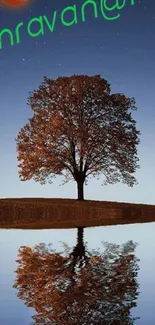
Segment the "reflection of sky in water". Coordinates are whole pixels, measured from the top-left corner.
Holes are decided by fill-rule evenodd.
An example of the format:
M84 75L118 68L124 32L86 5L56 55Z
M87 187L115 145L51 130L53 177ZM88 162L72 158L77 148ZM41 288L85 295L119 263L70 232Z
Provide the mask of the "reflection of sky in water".
M58 250L62 250L61 241L67 242L68 246L75 246L77 233L76 229L68 230L39 230L35 231L13 230L2 230L0 232L0 325L30 325L31 319L32 309L26 307L23 303L23 301L16 298L16 290L12 288L15 276L14 271L17 266L16 261L19 247L22 245L33 246L42 242L47 244L52 243L54 248ZM121 244L131 240L135 241L139 244L136 249L136 256L141 260L139 261L140 269L138 273L138 281L140 284L140 293L138 300L137 308L133 309L132 316L140 316L140 319L134 324L144 325L148 324L151 325L155 324L154 304L155 300L155 279L154 275L155 265L155 259L154 255L155 249L155 242L154 238L155 228L155 223L149 223L147 224L143 224L122 226L113 226L90 228L86 228L84 232L84 241L88 243L88 248L93 249L102 248L101 241L106 241Z

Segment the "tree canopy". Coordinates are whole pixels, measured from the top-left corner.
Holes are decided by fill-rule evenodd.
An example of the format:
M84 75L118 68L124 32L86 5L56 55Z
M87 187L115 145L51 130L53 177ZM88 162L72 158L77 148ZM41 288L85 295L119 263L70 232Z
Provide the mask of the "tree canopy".
M134 98L130 98L122 94L111 94L111 89L109 83L99 75L92 76L82 75L74 75L70 77L58 77L56 80L45 77L38 89L31 92L28 99L28 103L33 111L33 115L28 122L20 131L16 139L19 165L19 175L21 180L27 180L32 179L43 184L47 182L52 182L52 178L58 175L64 176L64 183L72 179L77 182L78 190L78 199L84 199L83 189L84 181L87 185L87 180L91 177L99 177L102 173L105 178L103 184L113 184L121 181L127 185L132 186L137 183L134 174L138 167L137 146L140 141L139 137L140 133L136 127L136 122L133 118L131 112L137 109Z

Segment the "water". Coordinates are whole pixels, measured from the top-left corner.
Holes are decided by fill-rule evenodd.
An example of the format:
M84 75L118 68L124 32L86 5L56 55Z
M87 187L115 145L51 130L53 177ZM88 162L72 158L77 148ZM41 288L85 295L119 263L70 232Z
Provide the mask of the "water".
M123 288L118 284L127 275L120 275L119 282L116 277L117 290L114 289L112 297L106 293L104 297L109 307L104 306L104 310L110 309L108 316L104 316L104 319L97 316L93 316L92 324L97 324L97 317L100 319L100 324L119 324L124 325L128 324L151 325L155 324L155 315L154 311L155 305L155 258L154 254L155 250L155 241L154 237L155 231L155 223L113 226L86 228L84 230L84 243L86 243L87 251L90 252L94 249L101 253L105 251L102 241L119 245L126 243L131 240L138 243L134 252L135 258L140 260L136 262L139 267L138 274L136 278L138 288L134 289L137 293L137 300L133 299L136 303L136 307L130 309L128 315L123 319L124 316L117 316L114 311L117 304L117 295L119 304L121 293L118 291ZM24 290L23 296L19 297L19 290L20 292L23 279L18 288L13 288L17 275L15 271L19 265L16 261L20 246L33 247L42 243L48 244L52 242L52 247L58 252L64 252L62 242L64 242L72 248L71 253L77 242L77 229L45 230L9 230L1 229L0 232L0 325L7 325L53 324L50 320L49 306L51 308L50 302L53 298L48 288L47 294L48 298L46 307L43 301L40 308L48 308L48 314L42 313L42 317L38 318L38 322L31 317L37 314L33 304L32 308L26 306L24 296L26 291L29 298L32 291L32 287L27 291ZM27 277L27 282L31 287L32 281L32 272L35 276L36 280L39 273L42 278L42 273L47 266L44 260L44 267L42 271L38 268L37 272L34 267L33 273L28 265L25 266L24 271ZM114 286L110 286L109 277L110 271L105 271L107 272L103 277L103 269L101 269L101 277L104 282L107 276L104 292L109 292ZM46 300L45 291L41 289L38 292L34 286L35 298L31 299L35 303L42 299L42 294ZM67 323L59 322L56 324L82 324L77 313L77 319L75 314L74 319L70 318ZM88 279L86 273L83 290L87 290L86 279L91 283L93 277ZM97 265L98 269L97 274L100 274L101 263ZM105 262L106 259L104 255L104 262L109 268L110 262ZM93 285L94 295L99 293ZM66 293L66 303L71 296ZM139 317L140 319L132 321L133 317ZM90 320L87 319L85 324L91 324ZM73 299L74 291L70 291ZM64 274L64 270L61 270L61 275ZM50 279L48 276L43 279ZM122 301L127 298L122 297ZM120 323L115 321L119 319ZM128 291L128 296L131 294Z

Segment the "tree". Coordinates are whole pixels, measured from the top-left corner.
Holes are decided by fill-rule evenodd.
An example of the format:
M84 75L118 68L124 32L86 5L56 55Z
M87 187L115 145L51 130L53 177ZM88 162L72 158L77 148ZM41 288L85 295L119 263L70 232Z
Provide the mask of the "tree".
M86 255L85 246L83 241L84 231L84 227L81 226L77 228L77 243L73 250L70 254L69 256L71 261L71 263L70 263L73 276L76 275L76 266L78 263L80 268L88 264L88 256Z
M137 271L139 268L137 262L138 260L134 254L136 244L130 241L121 246L113 244L104 243L105 248L104 252L94 251L85 251L83 255L87 257L87 263L84 265L79 262L83 259L79 248L79 260L76 266L72 258L72 254L69 254L70 249L66 249L66 254L63 252L57 253L52 249L44 244L41 244L32 248L24 246L19 249L19 257L18 261L19 265L16 271L17 277L15 281L14 288L18 288L18 297L23 300L27 306L35 309L36 313L32 318L34 321L33 325L49 325L53 324L58 325L93 325L97 324L104 325L133 325L137 318L133 318L130 312L131 308L136 307L136 301L138 294ZM82 233L82 229L78 229L78 241L83 241ZM73 254L75 257L75 252L73 249Z
M121 181L131 187L138 182L133 175L138 167L137 146L140 141L139 136L140 132L136 128L136 121L132 118L130 110L136 110L135 102L134 98L130 98L122 94L111 94L110 86L107 81L100 77L100 75L91 76L81 75L74 75L70 77L59 77L55 80L45 77L38 89L31 92L28 99L28 103L33 111L33 116L25 126L20 131L16 139L19 165L19 176L22 181L32 179L43 184L52 182L52 178L58 175L64 176L64 184L72 179L76 181L78 190L78 200L84 200L84 183L87 184L88 177L98 177L102 173L105 177L104 185L116 183Z

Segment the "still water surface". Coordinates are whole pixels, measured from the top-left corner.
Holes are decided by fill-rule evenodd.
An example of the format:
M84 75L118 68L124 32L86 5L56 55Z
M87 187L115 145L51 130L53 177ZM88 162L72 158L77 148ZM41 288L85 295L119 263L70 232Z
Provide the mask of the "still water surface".
M115 324L128 325L128 324L151 325L155 325L155 223L113 226L85 228L81 234L79 233L79 244L77 247L77 229L25 230L11 230L0 229L0 325L59 324L104 324L111 325ZM52 275L48 276L48 268L54 269L53 265L57 262L58 256L56 255L51 265L47 256L53 256L42 251L43 247L38 250L38 255L42 264L44 267L39 266L35 261L33 265L28 259L28 255L34 258L34 250L29 251L25 250L41 243L48 245L51 243L56 252L64 252L63 242L71 247L72 257L72 261L70 271L60 270L64 262L59 264L58 271L60 274L59 278L68 279L68 284L71 280L70 291L65 292L66 298L65 303L71 306L71 300L74 301L74 294L78 302L78 295L81 302L85 295L79 291L75 291L80 289L74 289L76 278L72 275L78 274L80 266L77 262L78 257L81 262L81 269L87 268L87 260L89 265L87 272L82 275L83 279L82 290L86 292L85 297L90 295L91 298L85 306L85 317L78 322L79 315L82 315L80 309L73 310L68 322L60 322L54 323L50 317L52 308L51 303L54 298L54 292L50 284ZM17 274L15 271L20 266L17 262L19 250L21 246L26 246L22 258L23 277L18 278L18 288L13 288ZM101 312L97 314L86 312L87 308L93 307L95 296L100 300ZM138 244L131 253L131 242L121 250L118 245L126 244L129 240ZM121 259L116 259L117 272L114 272L111 255ZM105 252L105 247L102 241L115 244ZM65 308L64 302L58 303L61 298L56 301L62 312ZM100 260L91 258L98 255L104 258ZM98 285L99 281L102 285L101 291ZM32 318L33 315L38 315L36 319ZM138 265L136 277L136 270L135 265ZM32 307L27 306L31 301ZM46 286L42 283L47 280ZM84 259L89 252L89 257ZM87 290L92 284L92 289ZM75 266L79 265L75 272ZM37 282L42 278L43 282ZM138 319L134 321L134 317L138 317ZM62 291L67 289L61 287ZM46 304L44 303L48 296ZM62 287L66 280L64 280Z

